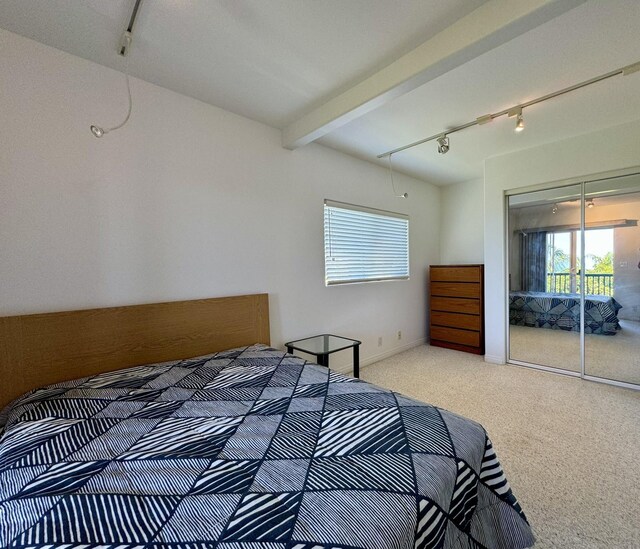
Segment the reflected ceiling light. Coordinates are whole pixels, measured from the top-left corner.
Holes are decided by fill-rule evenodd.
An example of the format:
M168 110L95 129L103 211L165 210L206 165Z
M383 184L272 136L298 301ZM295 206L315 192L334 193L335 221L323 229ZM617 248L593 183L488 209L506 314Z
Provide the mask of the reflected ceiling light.
M439 154L446 154L450 149L449 138L445 135L447 134L442 134L437 140L438 145L438 149L437 149Z
M440 144L441 139L445 138L447 134L451 134L475 126L487 124L491 122L496 118L507 115L510 117L515 116L517 117L515 130L519 132L524 129L524 121L522 115L522 109L538 104L613 77L620 76L627 76L640 72L640 61L614 70L540 97L531 100L501 111L480 116L475 119L463 124L449 128L446 132L446 134L438 133L411 143L377 155L378 159L412 148L430 141L437 140L439 145L438 150L442 155L449 150L448 141L446 147Z
M587 207L591 209L592 208L595 206L593 199L590 199L588 203L587 202Z
M556 202L553 206L552 211L553 214L556 214L558 211L558 206Z

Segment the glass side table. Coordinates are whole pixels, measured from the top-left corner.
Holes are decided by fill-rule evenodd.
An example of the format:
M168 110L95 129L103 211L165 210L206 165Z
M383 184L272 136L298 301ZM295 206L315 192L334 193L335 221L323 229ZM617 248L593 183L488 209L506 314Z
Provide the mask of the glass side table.
M324 334L316 336L292 341L285 343L288 353L293 354L294 350L313 355L317 358L317 363L322 366L329 367L329 355L335 352L351 348L353 348L353 376L359 379L359 348L361 341L329 334Z

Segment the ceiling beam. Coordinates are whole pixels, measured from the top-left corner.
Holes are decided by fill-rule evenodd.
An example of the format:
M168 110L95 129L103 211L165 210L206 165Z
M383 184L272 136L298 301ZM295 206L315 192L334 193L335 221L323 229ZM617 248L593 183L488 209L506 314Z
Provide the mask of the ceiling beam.
M490 0L478 8L384 68L302 116L283 129L282 133L283 147L292 150L312 142L332 131L459 66L560 15L581 4L587 0Z

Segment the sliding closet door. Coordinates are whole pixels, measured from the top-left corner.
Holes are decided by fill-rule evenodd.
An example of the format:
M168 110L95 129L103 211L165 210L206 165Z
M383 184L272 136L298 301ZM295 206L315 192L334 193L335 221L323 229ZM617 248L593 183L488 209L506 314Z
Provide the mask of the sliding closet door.
M581 304L580 299L581 240L581 184L559 188L510 196L508 201L509 295L509 360L543 366L573 372L578 376L581 372L580 331Z
M628 383L640 384L640 175L634 175L585 183L585 266L584 273L585 305L585 375Z

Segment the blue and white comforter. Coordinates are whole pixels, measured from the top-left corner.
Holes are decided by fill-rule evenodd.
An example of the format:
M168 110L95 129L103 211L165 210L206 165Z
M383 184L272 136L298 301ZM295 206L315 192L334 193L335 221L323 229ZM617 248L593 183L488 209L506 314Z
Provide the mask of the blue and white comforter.
M580 332L580 295L525 291L510 292L509 308L510 312L510 324L524 326ZM620 328L617 313L622 307L612 296L585 296L585 334L615 335Z
M137 367L50 386L22 397L2 413L6 423L0 441L0 547L159 549L358 549L466 547L528 547L534 542L529 526L510 489L484 429L472 421L263 346L255 346L182 361Z

